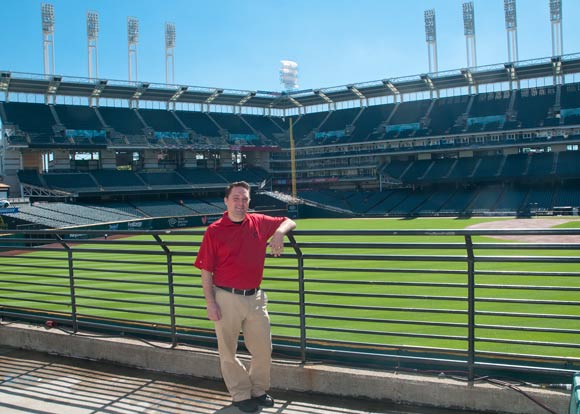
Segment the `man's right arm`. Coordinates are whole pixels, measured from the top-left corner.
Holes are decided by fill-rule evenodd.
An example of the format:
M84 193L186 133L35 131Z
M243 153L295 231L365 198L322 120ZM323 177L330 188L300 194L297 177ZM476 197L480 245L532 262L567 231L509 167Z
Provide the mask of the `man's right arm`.
M215 299L215 295L213 285L213 273L207 270L201 269L202 285L203 290L206 302L206 307L209 320L217 321L221 319L221 312L218 304Z

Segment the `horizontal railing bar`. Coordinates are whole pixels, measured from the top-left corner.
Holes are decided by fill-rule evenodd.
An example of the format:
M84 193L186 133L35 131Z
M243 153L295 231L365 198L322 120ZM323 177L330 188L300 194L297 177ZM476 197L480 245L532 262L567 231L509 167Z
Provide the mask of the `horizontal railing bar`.
M154 296L163 296L168 294L165 292L149 292L129 290L116 289L85 286L76 286L77 291L91 291L102 292L117 293L121 293L126 295L130 294L134 294Z
M418 321L406 320L385 319L371 318L340 317L336 316L313 314L309 313L304 316L311 319L333 320L338 321L347 321L363 323L371 323L394 324L408 325L429 326L443 326L457 328L467 328L467 323L439 322Z
M574 348L580 349L580 344L565 343L557 342L548 342L534 341L514 340L495 338L476 337L475 340L478 342L496 343L524 345L534 346L551 347Z
M544 271L540 272L532 271L508 271L478 270L477 272L478 276L521 276L544 277L548 276L561 277L580 277L580 272L554 272Z
M68 265L67 267L63 266L57 266L37 265L21 263L11 263L8 265L4 265L6 266L10 266L10 268L42 269L59 270L68 270ZM0 271L0 274L14 274L21 275L21 273L10 272ZM22 259L25 260L25 258Z
M4 299L8 301L13 301L20 302L24 301L29 302L47 304L52 305L56 305L68 307L70 306L70 302L62 302L43 300L39 299L27 298L26 299L10 297L0 295L0 299ZM68 295L56 294L51 294L51 296L63 297L68 297ZM0 306L0 310L4 313L4 309ZM34 293L35 296L42 293ZM22 292L25 293L32 293L30 292ZM6 305L6 303L3 304Z
M363 273L391 273L424 274L433 274L444 275L448 274L453 275L466 275L466 270L436 269L415 269L393 268L357 268L356 271ZM314 271L353 272L353 267L336 267L304 266L303 270ZM290 270L295 270L295 268L291 268Z
M38 282L18 281L14 281L9 280L5 281L0 281L0 283L4 283L9 284L20 286L20 285L31 286L35 286L54 287L64 289L68 289L68 285L63 285L48 283ZM11 288L0 287L0 290L10 290ZM23 291L23 292L27 292L34 293L34 292L27 291Z
M443 339L446 340L456 340L465 341L467 337L463 336L444 335L428 334L424 334L401 332L370 331L362 331L327 327L313 326L309 326L308 330L331 332L346 333L362 335L390 336L402 337L419 338L439 340Z
M501 316L512 317L535 318L562 319L580 320L580 315L569 315L547 314L535 314L527 313L505 312L481 311L477 311L474 313L478 316Z
M303 253L303 259L322 259L334 261L346 261L352 260L369 261L416 261L439 262L465 262L467 258L463 256L435 255L434 256L426 255L421 256L415 255L357 255L323 254Z
M538 332L551 333L574 334L580 334L580 330L556 328L530 327L520 326L500 325L480 324L476 324L476 328L481 329L485 329L502 330L511 331Z
M17 261L24 260L29 261L33 260L52 261L62 261L64 257L64 256L60 257L46 256L34 256L30 254L26 254L24 255L12 255L7 257L9 257L11 261ZM64 249L59 252L66 253ZM0 257L4 257L2 256L0 255ZM34 251L38 251L38 248L37 250ZM44 250L46 249L41 249Z
M564 305L575 306L580 306L580 301L573 301L551 300L530 300L520 299L498 298L476 298L474 302L491 303L507 303L528 304L532 304L539 305L537 304L550 305L555 305L560 306Z
M160 316L164 317L169 318L169 314L148 311L128 309L119 309L106 307L102 307L91 305L87 305L85 304L81 305L77 304L77 309L84 309L105 310L126 313L146 315L153 316ZM80 318L84 316L87 317L94 317L94 315L83 314L79 311L76 315Z
M76 276L74 281L86 281L98 283L105 282L111 282L127 284L134 284L150 286L167 286L166 282L145 281L141 280L133 280L121 279L123 280L115 279L102 278L82 277ZM126 272L121 272L124 273Z
M28 290L24 290L18 289L1 287L0 291L9 292L22 293L32 295L46 295L48 294L54 296L59 296L70 297L70 294L67 293L65 294L54 292L46 293L48 292L36 292ZM64 286L56 286L50 285L50 287L57 287L61 289L65 289L68 287ZM7 299L15 300L14 299L14 298L7 297ZM20 298L16 299L19 300L23 300Z
M512 285L484 284L476 284L476 289L504 289L513 290L532 291L536 290L547 291L554 291L573 292L580 291L580 287L553 286L542 286L520 285Z
M431 229L423 230L415 229L393 230L296 230L292 233L296 236L319 236L323 235L330 236L342 235L351 236L381 235L390 236L422 235L429 236L450 236L481 235L485 236L496 235L579 235L578 229L567 229L563 228L555 229L551 228L539 229L515 229ZM167 230L113 230L103 229L99 230L87 229L82 229L73 234L93 235L110 236L117 235L130 236L147 235L176 236L180 235L187 236L203 236L206 229L196 230L169 229ZM7 229L3 230L4 234L47 234L51 235L55 234L66 235L72 234L76 230L70 229ZM78 242L80 239L73 239Z
M125 274L129 275L134 274L142 275L161 276L165 276L167 272L153 271L145 271L147 270L138 271L122 269L100 269L80 267L73 266L73 270L77 271L106 273L109 274ZM97 280L102 280L100 279L94 279Z
M369 286L367 285L376 286L406 286L429 287L438 287L467 288L467 284L453 283L445 283L433 282L429 283L425 282L390 282L373 280L371 281L349 280L337 280L319 279L309 278L304 281L308 284L313 283L338 285L362 285ZM359 269L354 269L352 270L356 271Z
M47 274L29 273L7 272L0 272L0 274L9 275L28 277L42 278L53 279L66 279L67 281L68 282L69 277L67 276ZM11 280L0 280L0 282L14 283L18 283L18 282ZM60 269L57 270L68 270L64 268ZM67 284L68 287L68 283Z
M536 256L532 257L528 256L477 256L476 259L477 262L488 263L506 262L507 263L515 262L520 263L520 262L529 263L580 263L580 257L564 256Z
M347 296L351 297L374 298L385 298L408 299L442 300L455 301L464 301L467 299L464 297L450 296L439 296L417 295L384 294L353 293L351 292L337 292L333 291L331 292L313 291L309 290L304 292L310 295L333 296ZM306 303L309 305L312 303L308 302Z
M309 307L324 307L328 308L349 309L362 310L385 311L405 312L418 313L434 313L455 314L466 315L468 311L464 310L444 309L422 308L409 308L385 307L357 305L340 305L319 303L309 302ZM270 303L274 303L272 300Z
M167 307L169 303L158 303L147 301L131 300L125 299L107 298L105 299L88 296L82 295L77 295L76 298L78 299L91 300L105 302L112 302L128 304L150 305L153 306L162 306ZM84 304L79 304L77 303L79 307L84 307ZM157 295L160 296L164 295Z
M473 243L473 249L476 250L480 249L491 250L564 250L562 251L571 250L575 250L580 249L580 244L560 243Z
M366 243L360 242L345 243L337 242L299 242L298 245L304 252L311 248L330 248L335 249L342 248L351 250L352 249L414 249L428 249L439 250L443 249L460 250L465 250L465 243L404 243L370 242Z
M74 261L75 263L79 262L86 263L94 263L117 264L129 264L142 265L145 263L142 261L116 260L114 259L103 259L91 258L75 257ZM166 263L163 261L156 262L152 261L150 262L146 262L147 265L158 266L166 266Z

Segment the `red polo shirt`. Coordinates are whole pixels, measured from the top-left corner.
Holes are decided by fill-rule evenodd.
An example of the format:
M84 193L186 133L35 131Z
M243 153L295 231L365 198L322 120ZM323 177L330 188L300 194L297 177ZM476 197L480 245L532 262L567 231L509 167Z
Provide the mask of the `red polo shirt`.
M194 265L198 268L206 270L213 273L213 280L215 285L239 289L252 289L258 287L262 281L266 249L268 241L286 217L273 217L255 213L246 215L241 223L231 222L226 211L221 218L209 226L205 233Z

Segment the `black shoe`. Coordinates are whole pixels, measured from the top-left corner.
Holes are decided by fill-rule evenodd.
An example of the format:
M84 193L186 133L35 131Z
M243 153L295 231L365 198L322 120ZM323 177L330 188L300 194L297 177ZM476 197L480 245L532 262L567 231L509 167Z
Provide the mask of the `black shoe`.
M253 399L248 399L239 401L235 401L234 400L233 405L240 409L241 411L250 413L258 411L259 406L256 400L252 398Z
M252 398L256 401L258 405L266 407L273 407L274 405L274 401L272 397L266 393L267 394L265 394L261 396Z

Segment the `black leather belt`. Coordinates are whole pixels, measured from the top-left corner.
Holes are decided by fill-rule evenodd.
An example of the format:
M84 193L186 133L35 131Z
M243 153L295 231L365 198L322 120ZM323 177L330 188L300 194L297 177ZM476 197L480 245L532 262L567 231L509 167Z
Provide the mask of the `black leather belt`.
M256 293L260 290L260 287L259 287L252 289L245 289L245 290L226 287L216 285L217 288L227 291L234 294L246 296L250 296L255 294Z

